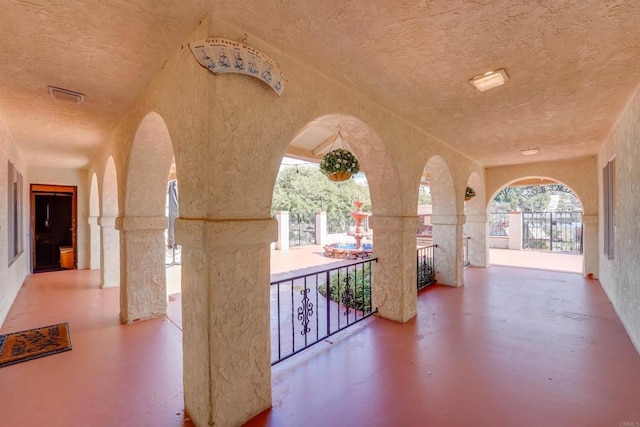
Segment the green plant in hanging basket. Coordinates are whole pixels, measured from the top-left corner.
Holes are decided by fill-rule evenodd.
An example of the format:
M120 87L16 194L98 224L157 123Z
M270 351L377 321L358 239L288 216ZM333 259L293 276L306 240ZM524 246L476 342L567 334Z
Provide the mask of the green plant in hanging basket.
M359 173L359 163L354 154L344 149L335 149L326 154L322 159L320 163L320 169L331 181L343 181L349 179L354 174Z
M472 198L476 196L476 194L474 190L470 187L466 187L465 194L465 200L469 200Z

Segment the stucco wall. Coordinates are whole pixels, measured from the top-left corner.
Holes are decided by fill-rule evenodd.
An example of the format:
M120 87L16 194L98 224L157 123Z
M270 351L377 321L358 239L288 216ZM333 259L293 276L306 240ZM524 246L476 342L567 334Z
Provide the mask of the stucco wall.
M27 187L31 184L43 184L73 186L77 186L77 245L78 269L82 269L89 268L89 232L88 219L89 197L89 181L86 170L79 169L46 168L40 167L29 167L29 179Z
M638 90L624 111L610 136L600 149L597 161L598 173L599 203L603 207L602 170L608 161L615 158L614 222L615 228L614 259L608 260L603 251L603 215L600 216L598 247L600 255L600 280L614 307L636 348L640 353L640 227L638 223L640 207L640 92Z
M0 325L3 323L14 300L23 283L24 279L29 273L29 256L30 248L28 238L29 215L28 182L28 175L24 161L13 143L1 116L0 118ZM23 217L22 224L24 251L10 266L8 260L8 179L8 161L12 162L23 176L23 192L22 196L23 206Z

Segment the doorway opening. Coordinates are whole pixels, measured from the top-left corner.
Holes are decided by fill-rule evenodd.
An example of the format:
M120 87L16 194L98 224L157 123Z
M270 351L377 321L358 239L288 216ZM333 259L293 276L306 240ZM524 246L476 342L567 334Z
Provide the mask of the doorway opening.
M77 268L76 240L77 232L77 186L66 186L31 184L31 218L32 264L34 273Z

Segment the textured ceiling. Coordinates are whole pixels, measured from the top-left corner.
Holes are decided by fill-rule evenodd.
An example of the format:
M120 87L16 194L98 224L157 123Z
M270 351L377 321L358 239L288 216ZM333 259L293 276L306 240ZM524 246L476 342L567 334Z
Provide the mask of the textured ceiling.
M84 167L108 137L124 111L144 90L174 49L179 48L179 39L193 28L209 7L205 1L191 2L152 0L129 1L123 0L28 0L4 0L0 11L0 111L15 141L28 155L30 164L49 166ZM86 94L86 103L78 105L48 97L47 85L57 86Z
M33 163L54 166L63 160L67 166L83 167L112 130L120 115L141 93L182 38L210 8L248 33L266 40L350 86L358 87L372 99L487 166L593 155L613 125L640 79L640 3L635 0L606 1L462 0L417 1L395 0L346 1L276 0L219 1L119 0L78 1L62 0L10 0L2 6L0 33L0 110L17 144L25 150ZM503 66L511 77L505 86L480 93L467 82L470 77ZM88 101L80 106L48 98L47 84L86 93ZM539 146L541 154L524 157L518 150ZM320 131L316 146L326 140L325 131Z

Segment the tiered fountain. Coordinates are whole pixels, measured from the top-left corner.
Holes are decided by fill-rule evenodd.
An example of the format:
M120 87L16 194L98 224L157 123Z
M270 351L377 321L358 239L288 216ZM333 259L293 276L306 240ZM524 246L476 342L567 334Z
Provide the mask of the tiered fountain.
M364 230L363 224L363 220L371 215L370 213L362 212L363 200L362 202L359 197L354 203L356 207L356 211L351 213L351 217L355 219L356 222L355 231L347 233L355 239L355 244L344 244L338 243L324 246L325 256L340 258L349 258L368 257L372 252L372 244L362 244L363 239L370 236L371 233Z

